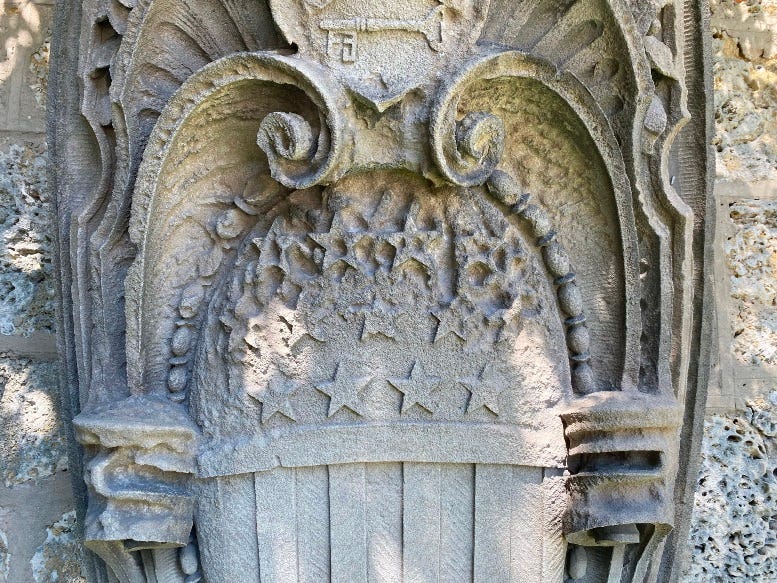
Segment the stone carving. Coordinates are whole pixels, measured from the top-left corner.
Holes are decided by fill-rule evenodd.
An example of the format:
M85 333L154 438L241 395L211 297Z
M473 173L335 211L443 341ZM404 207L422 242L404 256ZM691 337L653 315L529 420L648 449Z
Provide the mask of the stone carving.
M606 0L548 1L415 0L367 3L345 0L72 1L62 8L50 127L61 224L62 344L73 396L66 404L74 432L83 537L93 552L90 580L132 582L445 581L630 582L669 581L679 573L672 527L682 541L705 376L704 255L708 232L703 17L696 3ZM66 83L78 70L83 90Z

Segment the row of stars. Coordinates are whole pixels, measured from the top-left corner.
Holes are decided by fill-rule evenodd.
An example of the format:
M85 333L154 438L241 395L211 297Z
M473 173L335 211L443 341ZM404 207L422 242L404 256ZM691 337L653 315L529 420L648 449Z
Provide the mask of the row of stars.
M409 261L414 260L428 269L433 269L434 257L431 252L444 238L443 232L420 230L410 216L406 221L404 232L380 233L351 232L347 230L339 214L333 218L329 232L323 233L309 233L308 236L323 249L323 256L320 261L321 270L325 270L341 261L358 270L361 265L353 250L357 243L366 238L391 245L395 251L391 269L400 267ZM306 248L299 236L287 234L281 231L280 223L276 220L265 236L253 239L253 244L259 251L259 268L278 267L287 274L291 271L288 256L289 249L295 249L312 258L312 251Z
M253 348L257 348L264 344L272 344L271 339L262 340L267 333L274 337L286 330L285 345L290 349L306 336L323 343L326 339L324 323L320 321L310 329L301 323L298 315L294 310L282 305L271 308L271 312L263 324L259 324L254 332L247 334L246 343ZM431 315L437 322L432 343L439 342L448 336L453 336L464 342L472 342L478 339L483 331L483 315L476 310L467 310L460 298L456 298L452 304L432 311ZM401 335L401 318L406 315L394 305L374 296L364 308L354 311L353 315L363 317L359 339L364 342L371 337L381 335L392 340ZM496 324L500 330L518 316L519 305L515 305L511 308L498 311L486 318L488 324ZM326 311L326 315L330 315L332 311Z
M319 266L325 270L341 261L358 270L362 266L354 251L356 244L366 238L376 242L389 244L396 251L390 269L397 268L412 260L430 270L435 267L435 254L446 237L442 231L420 229L411 214L406 218L404 231L387 233L352 232L347 230L339 213L333 219L329 231L325 233L308 233L309 237L324 250ZM254 238L253 243L260 253L258 264L259 268L278 267L288 275L291 270L288 254L290 249L297 249L309 258L313 258L313 252L304 246L298 236L284 233L280 223L277 219L264 237ZM459 236L457 239L461 254L466 263L482 263L494 273L501 271L503 267L496 264L495 257L505 246L505 241L501 238L480 234L468 236Z
M372 376L354 376L347 373L345 364L337 363L333 378L313 384L314 388L329 397L328 418L345 408L360 416L365 415L360 394L376 377ZM434 415L436 408L434 394L441 386L441 378L427 374L419 361L415 361L407 378L386 378L387 382L403 394L400 414L406 414L411 407L417 406ZM246 392L262 404L261 423L267 423L275 414L280 414L295 422L295 413L290 400L306 383L297 383L282 373L272 376L268 385L246 387ZM490 367L485 367L478 376L461 379L456 381L469 391L471 396L467 405L466 414L484 408L499 416L499 407L498 400L505 387L497 382Z

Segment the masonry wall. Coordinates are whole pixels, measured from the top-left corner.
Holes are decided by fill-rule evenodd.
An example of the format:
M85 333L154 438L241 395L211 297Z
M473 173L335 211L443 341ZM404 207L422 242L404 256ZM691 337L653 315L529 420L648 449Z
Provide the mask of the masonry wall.
M716 313L717 320L716 369L712 375L702 463L691 538L693 561L685 580L691 582L743 580L763 583L777 581L777 286L777 0L712 0L715 55L715 93L717 168ZM51 1L0 2L0 352L0 583L79 582L78 547L73 537L74 517L65 449L56 407L58 373L55 344L52 251L52 196L46 185L45 96L53 6Z
M20 583L58 581L70 583L79 581L78 548L73 537L74 517L65 445L57 412L58 367L56 359L52 246L52 195L47 186L45 128L46 90L53 2L0 2L0 582Z
M691 539L693 561L686 579L690 582L744 581L777 582L777 0L712 0L712 29L715 53L714 74L717 167L716 194L717 206L717 228L715 269L718 361L709 392L702 465L696 494Z

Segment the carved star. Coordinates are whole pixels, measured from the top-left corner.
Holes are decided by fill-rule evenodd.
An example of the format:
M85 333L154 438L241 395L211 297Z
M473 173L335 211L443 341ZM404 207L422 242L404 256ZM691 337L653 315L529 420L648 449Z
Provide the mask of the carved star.
M303 324L299 322L298 318L294 317L285 317L281 316L279 319L287 326L288 332L284 339L288 347L291 348L295 346L303 337L310 334Z
M432 393L439 387L440 381L440 377L433 377L426 375L419 361L415 361L409 378L391 378L386 380L404 395L401 408L401 414L405 414L413 405L417 405L430 413L434 413L434 404Z
M505 255L504 242L500 239L478 234L473 236L459 237L456 243L456 253L459 264L458 277L459 286L463 293L490 285L496 287L505 288L507 284L503 263L504 259L497 261L497 254Z
M345 322L341 315L337 313L334 300L330 298L314 297L306 300L306 304L310 306L308 313L308 317L311 324L309 332L310 336L315 339L320 341L324 341Z
M463 329L462 315L450 307L433 312L433 316L438 320L438 324L433 342L437 342L450 334L452 334L462 340L466 340L466 336Z
M486 408L496 415L499 416L499 398L505 387L495 375L492 367L486 366L477 377L472 377L459 380L458 382L466 388L471 394L467 407L466 412L471 413L481 408Z
M291 274L291 263L289 259L289 255L290 251L296 248L303 250L299 240L292 236L283 234L285 235L276 235L275 239L278 249L278 266L287 274Z
M343 261L356 269L358 269L355 259L352 256L352 247L354 240L354 234L347 232L341 216L339 213L333 217L329 232L309 234L311 238L324 249L324 254L321 267L322 271L330 267L339 261Z
M281 259L281 249L277 242L277 238L281 230L281 218L276 218L265 236L254 238L252 242L259 252L259 258L257 262L257 268L263 270L269 267L278 267Z
M373 378L368 376L356 377L346 374L345 369L342 363L338 363L332 380L316 384L315 388L324 394L330 397L328 412L328 417L331 417L342 408L346 407L358 415L363 415L362 404L360 401L359 392L365 388Z
M395 244L396 242L395 233L382 233L374 236L375 246L375 260L378 266L378 270L374 276L379 278L381 271L390 272L394 265L397 251Z
M370 230L374 232L384 231L386 226L385 221L386 217L390 217L396 205L396 197L391 190L384 190L381 195L378 204L369 220Z
M483 263L494 273L500 270L494 258L496 253L504 248L505 244L504 240L499 238L487 236L482 234L478 234L473 236L459 237L457 241L460 253L463 253L463 265L470 265L476 263Z
M382 334L388 338L395 338L397 334L396 323L396 313L387 302L379 299L374 299L370 310L365 312L365 318L360 339L363 340L372 335Z
M507 308L498 310L488 317L488 322L497 326L497 343L509 338L515 332L516 326L516 321L520 318L522 306L520 300L513 300L513 303Z
M245 337L246 343L253 348L260 348L282 353L286 353L306 335L316 340L321 341L309 331L299 319L299 315L296 311L276 302L272 302L262 315L251 319L248 332Z
M468 321L472 316L472 311L460 297L456 297L452 303L447 307L434 310L432 314L438 321L438 325L435 334L434 341L435 343L447 336L451 334L466 342L469 336L468 331Z
M404 231L392 234L387 237L387 241L397 249L393 264L393 268L400 267L408 261L414 260L431 271L434 261L432 251L443 238L443 234L439 231L427 231L419 229L414 216L417 215L417 206L408 213L405 224Z
M276 375L272 376L268 384L250 386L245 389L247 393L262 404L261 423L266 424L272 416L277 413L282 415L295 422L296 420L294 411L289 399L297 392L301 385L295 382L279 371Z

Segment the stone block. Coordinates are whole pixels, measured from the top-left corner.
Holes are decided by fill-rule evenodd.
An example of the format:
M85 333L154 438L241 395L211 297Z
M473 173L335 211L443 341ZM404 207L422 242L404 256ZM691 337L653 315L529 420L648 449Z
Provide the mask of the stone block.
M70 476L64 471L42 479L36 483L31 481L7 487L0 484L0 583L27 583L37 582L85 583L80 576L81 553L76 544L75 517L73 511L74 502L71 492Z
M729 204L728 210L733 232L727 239L724 250L730 285L730 318L734 340L732 348L736 362L741 364L777 368L777 200L748 200Z
M0 581L6 581L7 579L10 568L10 554L8 550L8 544L7 535L2 531L0 531Z
M52 331L54 309L52 273L52 231L51 214L53 210L52 200L47 186L45 145L32 142L11 145L0 153L0 334L29 336L34 331Z
M0 356L0 476L8 488L26 482L35 482L67 467L66 445L57 409L57 379L58 365L54 363L34 362L27 359L14 359Z
M0 45L3 49L0 53L0 130L27 133L33 132L40 133L45 130L45 101L52 16L52 5L32 2L11 2L0 5Z
M689 583L703 581L746 581L754 583L769 583L777 580L777 444L774 439L777 434L777 392L772 392L769 397L750 401L742 411L725 415L712 415L705 423L702 462L695 499L690 541L692 560L683 580Z
M83 548L77 538L76 531L76 519L75 510L66 513L58 520L46 528L46 540L37 550L31 561L33 579L35 583L46 583L56 581L62 581L66 583L86 583L86 579L82 578L80 563L82 559Z
M711 0L710 5L712 13L711 26L715 33L724 34L735 42L741 56L748 60L767 59L777 57L777 2L773 0Z
M714 142L717 152L717 177L728 180L738 179L750 182L758 180L774 180L777 176L777 67L775 48L777 44L777 4L772 0L749 0L742 2L731 0L712 2L713 15L712 24L715 52L714 75L716 134Z

